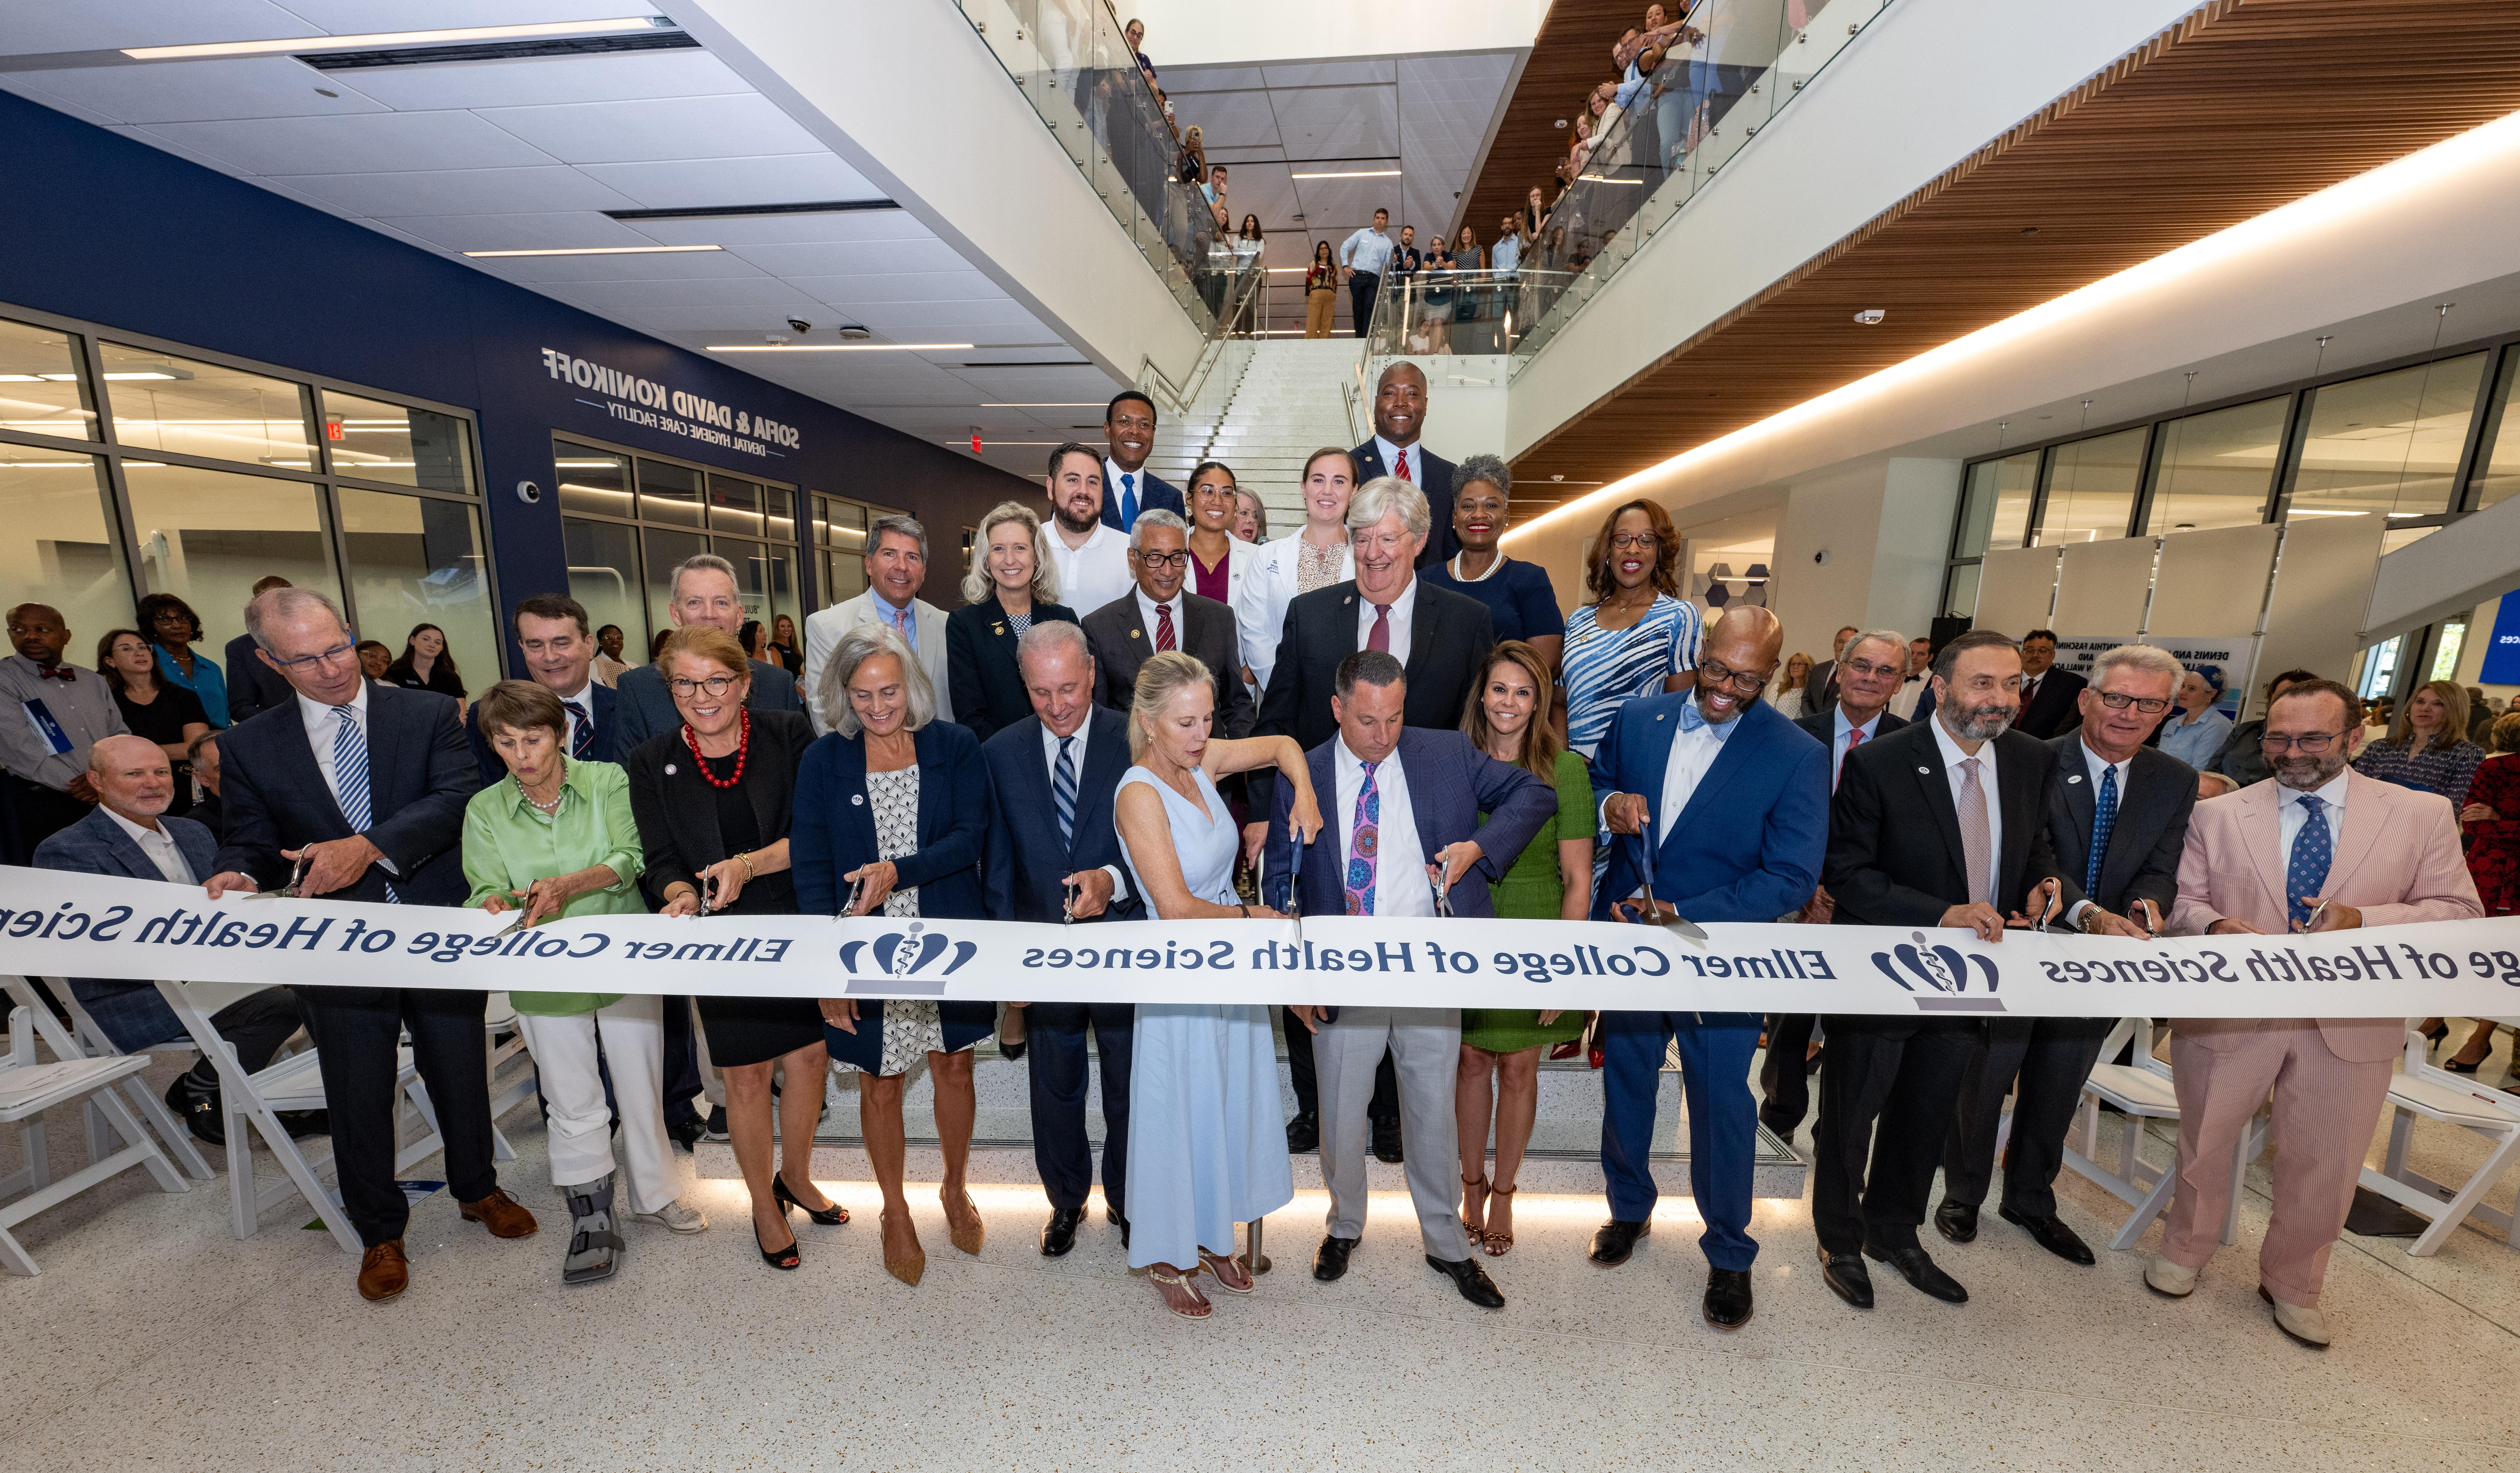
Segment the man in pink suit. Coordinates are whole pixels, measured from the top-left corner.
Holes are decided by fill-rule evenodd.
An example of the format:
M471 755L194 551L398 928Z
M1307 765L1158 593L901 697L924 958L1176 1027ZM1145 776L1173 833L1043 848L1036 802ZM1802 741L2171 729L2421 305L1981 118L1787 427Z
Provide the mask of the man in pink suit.
M2364 778L2347 768L2362 732L2351 691L2334 681L2295 684L2272 704L2261 742L2273 777L2195 807L2186 838L2170 930L2177 934L2283 934L2479 917L2483 911L2462 857L2455 816L2444 798ZM2342 1228L2405 1036L2404 1016L2355 1019L2174 1020L2171 1058L2181 1114L2177 1183L2159 1257L2146 1267L2145 1282L2158 1294L2185 1298L2217 1247L2231 1189L2229 1164L2242 1131L2272 1087L2276 1143L2272 1213L2260 1255L2260 1288L2280 1329L2299 1342L2323 1348L2331 1338L2318 1303L2329 1251Z

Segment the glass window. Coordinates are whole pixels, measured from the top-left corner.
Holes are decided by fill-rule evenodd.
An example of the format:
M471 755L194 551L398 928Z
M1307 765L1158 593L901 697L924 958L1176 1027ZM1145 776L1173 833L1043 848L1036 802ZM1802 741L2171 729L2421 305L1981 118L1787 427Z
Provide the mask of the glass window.
M381 640L400 654L414 626L427 621L441 628L456 669L470 694L475 697L501 678L500 640L480 540L476 508L466 503L344 487L338 492L354 604L363 637Z
M323 430L333 472L339 475L451 493L472 494L473 489L465 423L453 416L322 390Z
M2139 428L2056 446L2051 450L2046 494L2034 545L2046 546L2118 538L2127 535L2139 479L2147 430Z
M642 519L694 529L702 525L701 473L684 467L641 458L637 463Z
M643 533L645 569L651 629L663 630L676 626L671 615L671 579L674 569L687 559L708 551L706 538L697 533L646 529Z
M607 622L619 625L624 631L623 658L633 665L642 663L650 634L646 611L633 583L639 576L638 530L630 526L564 518L562 526L570 595L587 610L592 628L598 633Z
M1943 613L1946 617L1973 618L1976 610L1981 573L1981 565L1973 564L1953 565L1948 575L1948 589Z
M2164 423L2157 437L2153 484L2145 529L2150 534L2259 524L2265 521L2274 467L2279 459L2289 398L2281 396Z
M0 321L0 430L26 432L83 440L97 440L96 416L84 381L76 339L63 332L10 321Z
M2320 388L2312 392L2304 448L2290 490L2288 516L2379 514L2407 518L2438 514L2450 510L2453 481L2488 356L2481 352Z
M1976 558L1992 547L2018 547L2024 544L2040 457L2035 451L1978 463L1970 468L1961 516L1961 531L1956 556Z
M853 598L867 590L862 555L827 551L823 556L823 597L827 608Z
M0 518L13 531L0 541L0 583L11 591L7 603L29 597L57 607L74 637L67 658L86 665L95 638L132 622L135 603L123 569L119 542L107 518L107 480L102 458L0 441Z
M737 477L714 473L708 476L709 525L714 530L756 536L763 532L763 486L756 483Z
M122 345L105 342L99 346L115 436L122 445L306 471L315 469L306 416L306 393L297 384Z
M848 554L853 560L864 552L866 542L867 513L864 507L837 500L827 502L829 514L829 544L838 553Z
M796 536L792 495L788 489L765 486L765 506L769 534L774 538L791 540Z
M560 506L563 513L584 513L628 519L634 516L630 457L555 439L554 444L555 471Z
M2520 433L2514 433L2508 412L2516 377L2520 377L2520 348L2507 348L2488 409L2488 419L2470 487L2472 509L2483 509L2520 490Z
M762 543L718 536L712 540L711 550L734 566L744 619L770 622L771 617L769 549Z
M244 631L243 611L255 581L270 575L339 597L318 486L307 483L126 459L123 463L138 549L138 580L146 592L172 592L184 598L204 623L203 649L216 650Z

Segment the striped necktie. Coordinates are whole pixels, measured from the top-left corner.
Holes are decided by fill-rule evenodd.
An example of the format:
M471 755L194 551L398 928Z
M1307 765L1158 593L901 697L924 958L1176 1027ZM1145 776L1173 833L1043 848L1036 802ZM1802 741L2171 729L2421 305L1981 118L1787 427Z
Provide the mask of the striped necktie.
M1177 637L1169 603L1156 605L1157 624L1154 644L1157 652L1169 652L1177 649Z
M592 721L581 709L572 703L563 702L563 708L568 715L570 723L570 740L569 755L573 760L588 760L593 759L593 740Z
M2087 866L2086 892L2096 903L2104 858L2120 805L2120 797L2114 764L2105 768L2097 798L2093 827Z
M336 707L338 722L333 745L335 784L340 811L352 834L365 833L372 826L371 780L368 744L351 707ZM389 880L384 887L387 903L399 903L399 898Z
M1057 762L1054 774L1054 796L1058 827L1063 848L1072 848L1074 817L1077 794L1077 780L1072 752L1073 736L1060 738Z

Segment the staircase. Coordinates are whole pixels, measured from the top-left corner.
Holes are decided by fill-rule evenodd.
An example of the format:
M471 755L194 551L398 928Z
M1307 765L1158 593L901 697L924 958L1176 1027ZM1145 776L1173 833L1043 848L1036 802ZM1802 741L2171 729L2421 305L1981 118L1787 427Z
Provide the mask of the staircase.
M1352 380L1360 346L1354 339L1262 341L1256 344L1244 372L1229 384L1209 383L1190 414L1159 426L1148 465L1158 477L1186 488L1191 470L1201 460L1218 459L1233 469L1238 484L1258 494L1268 513L1272 537L1284 537L1303 521L1298 484L1305 457L1323 446L1350 447L1356 442L1347 421L1342 386Z

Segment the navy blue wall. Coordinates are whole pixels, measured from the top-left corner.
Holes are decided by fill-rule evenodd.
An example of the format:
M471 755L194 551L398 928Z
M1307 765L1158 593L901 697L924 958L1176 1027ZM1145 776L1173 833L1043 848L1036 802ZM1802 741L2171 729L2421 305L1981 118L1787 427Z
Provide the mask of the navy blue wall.
M1003 499L1040 495L1038 485L243 182L0 92L0 300L475 411L500 592L508 602L567 587L549 436L558 429L910 510L931 526L930 602L959 608L959 530ZM543 361L545 347L642 376L798 429L800 446L769 457L745 454L612 417L603 395L552 379ZM529 507L512 493L520 479L545 487L543 502Z

